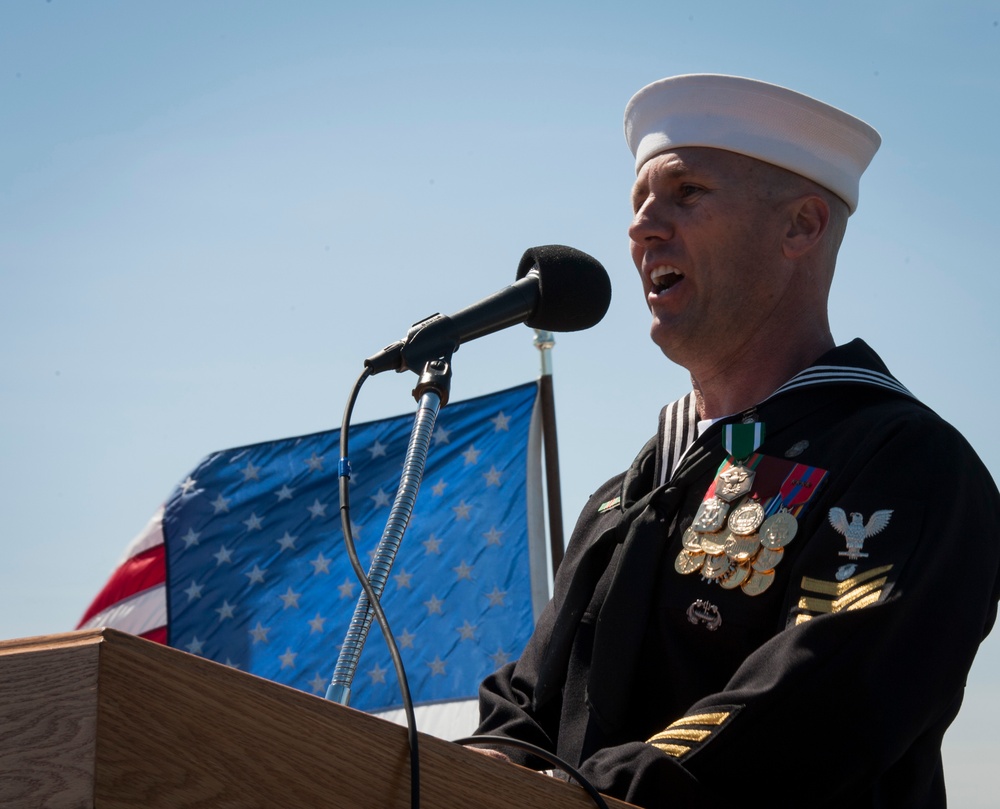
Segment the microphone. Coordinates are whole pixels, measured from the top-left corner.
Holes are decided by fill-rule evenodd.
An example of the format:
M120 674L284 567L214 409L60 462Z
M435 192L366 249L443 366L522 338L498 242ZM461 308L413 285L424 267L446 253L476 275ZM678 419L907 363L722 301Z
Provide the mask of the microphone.
M365 360L364 364L373 375L387 370L419 372L428 361L447 356L456 351L461 344L522 322L533 328L554 332L583 330L596 325L605 315L611 301L611 284L605 269L596 259L576 249L559 245L549 245L527 249L519 264L515 283L449 316L435 314L413 324L403 340L395 342Z

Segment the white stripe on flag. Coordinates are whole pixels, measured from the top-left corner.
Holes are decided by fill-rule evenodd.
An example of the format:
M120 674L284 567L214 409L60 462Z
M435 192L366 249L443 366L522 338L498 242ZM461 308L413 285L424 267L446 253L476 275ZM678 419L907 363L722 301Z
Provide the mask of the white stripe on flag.
M421 732L446 740L462 738L473 734L479 723L478 700L472 699L420 705L413 706L417 729ZM407 725L404 709L394 710L374 713L374 715L399 725Z
M102 627L111 627L135 635L140 635L167 624L166 584L159 584L115 604L97 614L79 628L88 629Z

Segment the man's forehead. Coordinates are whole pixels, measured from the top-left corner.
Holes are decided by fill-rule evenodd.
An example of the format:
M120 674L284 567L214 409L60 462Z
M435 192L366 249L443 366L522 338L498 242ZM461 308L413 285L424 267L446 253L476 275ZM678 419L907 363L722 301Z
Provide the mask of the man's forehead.
M633 188L645 187L651 176L680 178L699 173L708 173L716 175L731 175L735 173L747 174L756 167L764 168L768 165L754 158L719 148L691 146L653 154L640 168Z

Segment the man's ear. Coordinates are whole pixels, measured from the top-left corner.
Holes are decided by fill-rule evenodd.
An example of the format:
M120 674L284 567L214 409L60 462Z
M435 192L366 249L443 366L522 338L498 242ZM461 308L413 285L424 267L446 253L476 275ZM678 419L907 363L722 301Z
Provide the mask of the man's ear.
M782 247L785 257L791 259L800 258L820 243L829 225L831 213L828 203L818 195L811 194L797 198L789 203L787 210L788 214L788 225L782 240Z

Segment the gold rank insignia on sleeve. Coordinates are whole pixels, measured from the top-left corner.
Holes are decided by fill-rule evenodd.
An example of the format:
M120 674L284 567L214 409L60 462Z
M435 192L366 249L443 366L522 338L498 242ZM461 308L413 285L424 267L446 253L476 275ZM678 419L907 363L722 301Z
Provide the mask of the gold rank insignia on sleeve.
M675 758L682 758L705 744L727 724L738 713L742 706L720 706L717 711L687 715L677 720L665 729L647 740L647 744L655 747L665 754Z
M887 565L870 570L842 581L835 582L803 577L801 583L803 594L798 601L798 609L802 611L796 618L796 625L803 623L820 614L829 614L847 610L856 610L875 604L881 596L892 565Z

